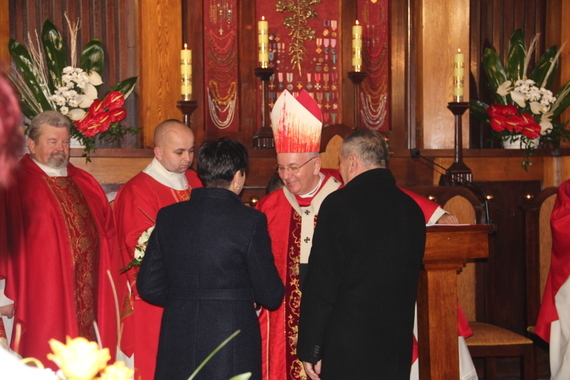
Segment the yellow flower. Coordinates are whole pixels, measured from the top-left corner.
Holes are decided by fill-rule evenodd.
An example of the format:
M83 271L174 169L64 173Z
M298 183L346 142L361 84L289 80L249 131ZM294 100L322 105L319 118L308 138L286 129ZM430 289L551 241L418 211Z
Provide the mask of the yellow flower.
M116 361L113 365L107 366L101 374L100 380L130 380L134 374L134 370L131 369L125 366L125 363L121 361Z
M80 337L73 339L66 337L67 345L52 338L49 342L50 346L54 354L48 354L48 359L52 360L61 370L68 380L92 380L100 370L105 368L106 364L110 358L109 350L107 348L100 350L97 343L88 341L87 339Z

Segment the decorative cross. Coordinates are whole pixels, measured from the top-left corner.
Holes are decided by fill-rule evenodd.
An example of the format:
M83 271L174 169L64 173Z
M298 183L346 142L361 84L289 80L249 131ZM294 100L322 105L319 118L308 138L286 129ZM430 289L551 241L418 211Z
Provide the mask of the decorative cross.
M307 216L308 214L309 216L310 212L309 210L305 210L304 212Z
M305 243L309 243L310 239L309 237L306 237L304 240Z

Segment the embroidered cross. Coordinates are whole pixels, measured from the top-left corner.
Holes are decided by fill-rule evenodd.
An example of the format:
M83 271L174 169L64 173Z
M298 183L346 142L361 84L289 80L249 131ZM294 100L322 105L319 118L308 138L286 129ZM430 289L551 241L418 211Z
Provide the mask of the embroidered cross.
M310 239L311 238L306 237L304 240L305 243L309 243Z
M304 212L307 216L308 214L309 216L310 212L309 210L305 210Z

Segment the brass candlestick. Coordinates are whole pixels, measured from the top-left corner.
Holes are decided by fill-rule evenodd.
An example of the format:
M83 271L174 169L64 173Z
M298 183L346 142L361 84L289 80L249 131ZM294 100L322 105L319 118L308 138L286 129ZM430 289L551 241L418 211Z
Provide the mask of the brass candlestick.
M440 177L440 186L451 186L460 185L466 183L472 183L472 172L463 161L462 140L462 121L461 117L465 111L469 108L468 102L450 102L448 105L448 109L454 114L455 122L455 162L448 168L446 173Z
M259 67L254 70L254 74L261 80L261 104L262 126L255 133L253 137L253 147L257 149L270 149L274 148L273 130L270 127L268 105L268 81L274 72L274 68L265 68Z
M357 130L360 129L360 86L363 81L366 77L368 73L361 71L351 71L353 72L348 72L348 76L354 84L354 100L355 98L354 107L354 119L353 130Z
M178 108L182 111L183 117L183 122L190 128L192 127L190 121L190 117L197 107L197 101L193 100L181 100L177 102L177 108Z

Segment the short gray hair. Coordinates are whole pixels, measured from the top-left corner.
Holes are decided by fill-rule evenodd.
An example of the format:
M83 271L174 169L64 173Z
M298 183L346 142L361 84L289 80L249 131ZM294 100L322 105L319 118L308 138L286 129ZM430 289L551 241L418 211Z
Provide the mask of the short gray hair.
M30 126L28 132L28 137L36 143L38 143L41 132L41 128L45 125L49 125L55 127L61 128L65 128L70 132L71 124L69 118L57 111L44 111L34 117L31 121Z
M386 141L382 135L379 132L371 130L358 130L348 135L343 141L341 149L341 155L345 160L351 154L355 154L360 160L365 167L378 167L385 168L388 161L389 153Z

